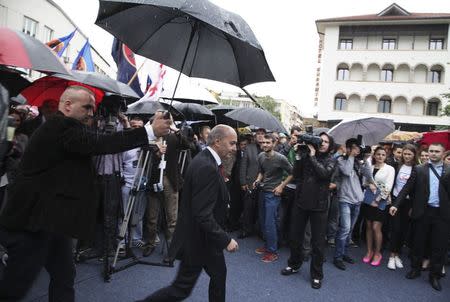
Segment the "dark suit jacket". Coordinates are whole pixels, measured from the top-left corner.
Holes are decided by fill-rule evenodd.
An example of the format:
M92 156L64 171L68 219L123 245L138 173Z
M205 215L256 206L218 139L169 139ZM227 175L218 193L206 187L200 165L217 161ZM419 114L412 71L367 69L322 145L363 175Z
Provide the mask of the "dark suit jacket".
M196 156L189 165L185 178L182 196L180 203L180 210L176 227L170 249L170 256L178 258L191 265L203 265L207 254L212 251L220 251L227 247L231 239L228 235L222 228L225 221L226 206L229 196L223 177L220 175L217 164L213 156L209 150L205 149Z
M398 208L404 203L407 195L409 194L412 201L412 209L411 218L418 219L423 216L428 203L429 195L429 177L431 172L427 163L413 167L414 170L407 182L397 197L393 205ZM449 194L450 186L449 180L450 170L450 166L444 164L444 172L439 183L440 216L446 220L450 220L450 198Z
M244 152L243 159L242 157L240 168L240 186L246 185L250 185L251 186L256 179L258 174L259 169L258 160L258 148L256 144L252 143L247 146Z
M148 144L147 134L144 128L107 135L102 135L89 131L87 127L75 119L66 117L62 114L58 113L37 129L31 138L21 162L16 180L8 189L8 201L0 216L0 225L11 230L24 230L37 231L41 230L60 233L76 238L92 238L95 232L95 226L99 201L95 178L96 172L93 165L92 156L96 155L117 153L140 146Z

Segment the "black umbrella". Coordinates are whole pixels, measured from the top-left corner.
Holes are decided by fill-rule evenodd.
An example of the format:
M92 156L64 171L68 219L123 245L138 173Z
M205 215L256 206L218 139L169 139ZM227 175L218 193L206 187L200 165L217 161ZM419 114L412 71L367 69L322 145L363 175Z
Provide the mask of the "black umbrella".
M175 102L171 105L176 109L184 115L185 120L191 121L204 120L212 120L216 117L215 116L213 112L207 108L202 106L203 105L192 103L187 103Z
M21 72L0 65L0 83L9 91L10 97L12 97L17 96L20 92L31 84L31 82L22 76Z
M155 101L138 101L128 106L127 111L124 113L131 115L144 115L142 116L154 115L158 111L165 110L169 110L174 118L174 119L179 120L183 115L177 110L168 104L163 103Z
M109 32L124 43L137 54L150 58L178 70L191 77L206 78L231 84L240 87L255 83L274 80L261 46L247 23L238 15L225 10L206 0L101 0L96 24Z
M95 87L96 87L108 92L119 95L125 98L130 98L137 99L141 97L128 85L111 78L103 74L94 72L78 71L72 71L72 75L54 74L53 76L73 81L75 81Z
M238 108L237 106L227 105L219 105L212 108L211 107L211 111L216 115L216 124L223 124L230 125L230 126L238 128L240 126L238 122L230 118L225 116L225 114L233 110ZM246 124L242 125L246 127Z
M284 127L277 118L275 118L272 114L265 110L260 108L239 108L225 114L225 116L240 122L250 125L252 125L258 128L263 128L270 131L282 132L283 133L288 133Z

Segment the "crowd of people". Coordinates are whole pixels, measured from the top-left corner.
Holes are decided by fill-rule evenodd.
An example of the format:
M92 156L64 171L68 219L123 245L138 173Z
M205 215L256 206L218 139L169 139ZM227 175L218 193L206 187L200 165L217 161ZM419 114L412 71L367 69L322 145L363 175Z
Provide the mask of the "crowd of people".
M139 116L126 116L119 112L110 132L111 120L101 125L93 120L94 102L92 92L82 86L73 86L64 92L59 102L45 103L38 116L32 119L19 109L11 109L10 114L16 130L2 175L0 197L0 244L7 248L8 259L0 289L1 296L13 298L25 294L43 265L51 275L49 294L74 301L73 285L75 270L72 261L72 238L83 239L77 248L90 247L102 257L98 242L104 241L98 231L108 217L100 216L101 208L110 206L96 181L98 175L119 174L121 181L116 184L121 201L114 212L114 234L118 232L131 194L136 196L130 231L124 240L117 240L111 248L118 248L124 256L127 241L133 247L141 250L144 257L151 255L163 240L170 248L163 261L172 263L183 245L185 253L178 276L171 288L160 291L147 301L156 301L173 294L180 298L188 296L202 268L211 276L210 297L214 301L224 301L226 270L222 250L237 251L238 245L230 234L237 232L238 240L257 235L261 240L261 246L255 250L262 262L269 263L279 260L278 248L287 246L291 252L280 274L287 276L298 273L303 263L310 261L311 287L319 289L324 278L323 268L326 248L334 248L333 264L337 269L346 270L347 265L361 261L371 266L385 265L391 270L402 269L407 258L411 259L411 269L405 276L410 279L418 278L422 270L428 269L430 284L436 290L442 290L439 280L445 273L450 241L450 154L441 143L433 143L428 146L380 144L366 148L359 137L348 137L344 145L335 144L333 137L324 132L317 136L307 133L299 126L292 127L289 135L260 128L256 132L238 135L231 127L178 127L167 113L158 113L148 122ZM150 150L152 166L144 181L136 183L136 177L143 168L141 158L144 150ZM220 253L213 252L200 258L192 243L185 242L190 235L198 245L213 244ZM367 251L362 259L352 259L349 246L362 245L364 240ZM24 256L31 247L35 255L24 263ZM186 215L194 217L195 224L186 221ZM198 226L205 238L194 232ZM108 133L98 134L99 127ZM218 174L221 181L212 181ZM158 187L160 176L163 185ZM88 128L98 129L89 133Z

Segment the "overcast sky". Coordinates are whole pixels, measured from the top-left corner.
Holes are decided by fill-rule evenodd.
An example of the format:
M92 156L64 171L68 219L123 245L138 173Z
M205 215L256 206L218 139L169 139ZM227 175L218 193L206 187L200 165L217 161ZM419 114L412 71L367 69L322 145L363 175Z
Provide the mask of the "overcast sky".
M318 36L314 20L326 18L379 13L394 2L390 0L326 0L304 1L288 0L211 0L217 5L241 15L251 27L263 48L270 67L276 79L276 83L266 83L254 84L247 87L250 92L260 95L270 95L274 97L282 98L298 107L303 114L309 116L314 113L313 103L315 82L315 73L317 66ZM78 25L89 38L94 47L101 52L103 56L110 58L112 38L110 34L94 24L98 9L98 0L55 0ZM450 13L450 0L398 0L395 2L409 12L436 13ZM208 81L200 81L201 85L212 88L217 91L239 91L234 86ZM177 73L169 69L166 86L170 86L176 77ZM145 81L147 77L141 76L141 82ZM137 66L144 60L138 60ZM194 83L200 82L198 80L190 81Z

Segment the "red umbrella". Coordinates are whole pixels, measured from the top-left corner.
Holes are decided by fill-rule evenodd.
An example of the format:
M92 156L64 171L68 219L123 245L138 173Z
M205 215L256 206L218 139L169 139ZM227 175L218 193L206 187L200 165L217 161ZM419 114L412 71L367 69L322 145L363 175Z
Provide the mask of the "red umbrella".
M423 137L420 141L421 144L429 145L433 143L441 143L445 146L446 150L450 150L450 130L445 130L443 131L436 131L423 133Z
M71 81L56 77L52 76L47 76L37 80L32 83L32 85L24 89L21 94L28 102L28 104L40 107L45 101L50 100L59 101L60 97L66 88L70 86L83 86L93 91L95 95L96 105L100 103L104 95L103 91L97 88L81 83L75 81Z
M55 73L70 74L70 73L54 52L40 41L22 32L3 27L0 27L0 65L6 65L31 69L47 73Z

